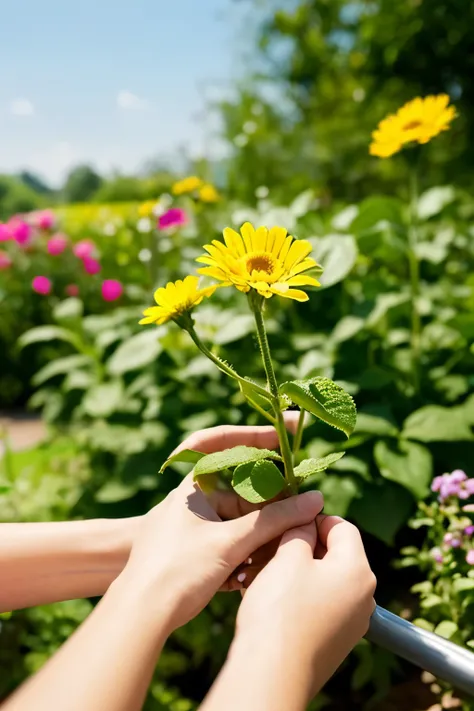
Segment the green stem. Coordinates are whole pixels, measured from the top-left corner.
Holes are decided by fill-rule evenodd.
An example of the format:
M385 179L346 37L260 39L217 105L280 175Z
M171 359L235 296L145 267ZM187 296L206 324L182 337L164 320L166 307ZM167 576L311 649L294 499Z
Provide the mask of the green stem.
M301 445L303 433L305 416L305 410L301 408L297 428L293 442L293 458L295 459L299 451Z
M420 267L416 249L418 239L417 218L418 194L418 176L416 166L412 166L411 170L410 189L410 211L408 235L408 253L410 277L411 297L411 336L410 340L411 346L413 377L413 382L416 394L420 388L420 354L421 320L417 303L420 291Z
M201 340L194 329L191 322L182 326L187 331L194 342L201 352L213 362L220 370L240 383L248 386L250 384L257 393L268 400L270 400L270 395L268 391L258 385L247 380L238 374L233 368L213 354Z
M280 405L278 385L273 366L262 310L263 302L252 297L249 301L255 317L257 331L257 335L269 388L272 395L272 404L276 419L275 426L279 439L280 449L284 464L285 476L292 494L296 494L298 490L297 480L294 474L293 465L293 460L284 418Z

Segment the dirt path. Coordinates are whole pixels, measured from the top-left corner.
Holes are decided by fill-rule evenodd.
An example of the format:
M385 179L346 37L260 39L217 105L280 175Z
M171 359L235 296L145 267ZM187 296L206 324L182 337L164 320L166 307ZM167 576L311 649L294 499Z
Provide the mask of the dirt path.
M40 442L46 437L46 429L42 420L38 417L22 413L6 413L0 412L0 437L3 438L2 433L6 430L10 446L15 450L19 450L27 448ZM0 441L0 457L4 448L3 441Z

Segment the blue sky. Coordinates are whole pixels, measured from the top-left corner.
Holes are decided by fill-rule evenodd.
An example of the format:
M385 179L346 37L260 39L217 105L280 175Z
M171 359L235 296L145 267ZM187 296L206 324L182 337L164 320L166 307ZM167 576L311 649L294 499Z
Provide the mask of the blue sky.
M2 39L0 46L0 172L12 172L24 168L32 169L57 184L69 167L80 161L93 162L101 171L137 169L148 159L161 155L170 155L184 145L194 155L219 149L211 138L212 126L204 111L206 98L224 92L242 72L239 38L243 11L230 0L7 0L1 5Z

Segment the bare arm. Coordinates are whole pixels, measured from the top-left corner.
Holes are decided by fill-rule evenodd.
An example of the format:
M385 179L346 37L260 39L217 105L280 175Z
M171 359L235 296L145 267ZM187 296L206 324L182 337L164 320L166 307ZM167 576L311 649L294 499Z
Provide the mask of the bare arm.
M117 520L100 520L54 523L24 523L0 524L0 611L6 611L64 600L103 595L111 583L120 573L126 564L139 523L139 518Z

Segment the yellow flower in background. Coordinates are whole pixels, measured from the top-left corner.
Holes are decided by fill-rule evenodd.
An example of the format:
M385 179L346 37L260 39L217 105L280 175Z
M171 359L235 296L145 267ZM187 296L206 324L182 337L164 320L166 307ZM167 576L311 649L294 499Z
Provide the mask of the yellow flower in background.
M319 281L306 273L316 268L321 269L315 260L308 256L313 249L309 241L294 239L283 227L274 227L270 229L263 227L256 229L248 222L241 227L240 234L230 228L226 228L223 233L225 244L216 240L203 248L209 253L196 260L208 266L199 269L198 273L208 276L223 282L222 286L233 285L243 293L253 289L268 299L274 294L299 301L308 301L308 295L303 291L292 287L313 286L320 286Z
M444 93L436 96L432 95L424 98L418 97L412 100L399 109L396 114L390 115L381 121L372 135L373 140L369 149L370 154L381 158L389 157L401 150L403 146L411 142L426 143L443 131L448 130L452 121L456 116L455 106L449 106L450 97Z
M220 197L216 189L213 185L209 183L210 184L205 184L200 188L199 193L199 197L201 201L210 203L219 201Z
M199 277L195 276L188 276L183 280L179 280L175 282L169 282L165 287L157 289L154 294L154 298L157 305L146 309L143 313L144 318L139 323L144 325L153 323L159 325L183 315L201 302L203 298L211 296L218 286L213 286L201 289L198 288L199 282Z
M151 200L143 203L139 206L138 211L140 217L148 217L152 215L153 214L153 210L156 204L156 201L151 201Z
M192 192L199 189L203 184L202 180L196 176L190 176L175 183L172 187L172 191L174 195L179 195Z

